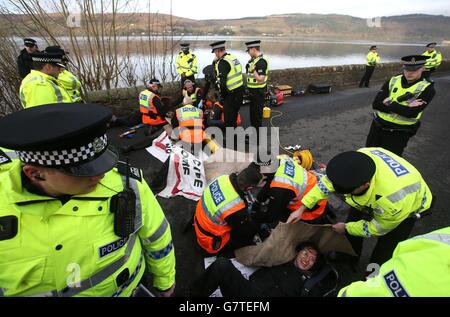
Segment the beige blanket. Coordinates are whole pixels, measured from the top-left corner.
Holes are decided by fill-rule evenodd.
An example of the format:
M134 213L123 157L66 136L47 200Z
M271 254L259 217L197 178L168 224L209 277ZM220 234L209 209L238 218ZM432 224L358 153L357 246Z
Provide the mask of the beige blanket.
M235 252L237 261L247 266L253 266L270 267L283 264L293 260L296 256L295 248L299 243L309 241L313 242L318 246L322 253L326 254L332 251L336 251L352 255L356 255L347 238L343 235L338 234L332 230L331 226L323 226L311 225L301 222L294 224L290 224L280 223L266 240L261 245L247 247L240 249Z

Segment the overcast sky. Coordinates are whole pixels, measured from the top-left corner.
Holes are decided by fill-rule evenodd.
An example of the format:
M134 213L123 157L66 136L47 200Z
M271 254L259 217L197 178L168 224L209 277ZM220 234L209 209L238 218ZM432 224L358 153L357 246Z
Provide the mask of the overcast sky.
M224 1L204 0L172 0L173 4L173 15L178 16L195 19L221 19L238 18L252 16L263 16L275 14L296 13L312 13L325 14L332 13L348 15L365 18L371 18L381 16L387 16L417 13L436 14L440 14L450 16L450 0L378 0L374 1L352 0L310 0L306 1L302 0L228 0ZM166 13L170 13L170 0L151 0L152 12Z

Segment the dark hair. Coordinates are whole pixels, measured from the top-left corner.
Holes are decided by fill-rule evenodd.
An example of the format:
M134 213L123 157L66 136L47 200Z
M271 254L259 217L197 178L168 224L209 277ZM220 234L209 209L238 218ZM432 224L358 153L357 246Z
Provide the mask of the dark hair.
M297 254L302 250L306 248L310 248L314 249L317 253L317 255L315 263L309 271L313 273L319 273L326 263L324 255L320 252L320 250L316 244L312 242L306 241L308 242L302 242L297 245L295 249L297 253Z
M241 188L244 188L250 186L254 186L256 185L262 180L263 176L258 170L250 166L243 170L238 176L238 183Z

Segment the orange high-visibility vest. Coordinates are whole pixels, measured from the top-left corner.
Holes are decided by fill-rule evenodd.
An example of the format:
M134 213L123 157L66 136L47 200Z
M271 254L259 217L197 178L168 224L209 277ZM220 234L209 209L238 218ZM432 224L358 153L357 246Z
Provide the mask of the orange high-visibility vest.
M291 160L290 160L281 164L269 188L281 188L290 190L295 193L295 197L289 204L287 208L293 212L299 209L302 205L302 198L311 190L312 190L317 183L317 178L315 174L307 171L297 163ZM304 212L300 220L310 221L319 218L324 212L327 204L327 200L322 200L318 202L318 207L310 212Z
M230 234L232 227L226 223L225 218L247 207L246 203L242 199L232 184L228 175L224 175L213 181L204 192L202 197L197 206L194 220L194 225L198 244L206 251L211 254L217 253L230 241Z
M154 126L162 125L168 122L163 118L158 115L158 111L154 105L155 98L160 98L159 96L148 90L144 90L146 91L141 92L139 97L140 101L140 111L142 114L142 123ZM150 118L149 114L153 114L151 115L155 118Z
M198 144L203 142L206 137L203 128L203 112L197 108L196 108L191 105L186 105L176 110L176 115L179 123L180 139L185 142Z

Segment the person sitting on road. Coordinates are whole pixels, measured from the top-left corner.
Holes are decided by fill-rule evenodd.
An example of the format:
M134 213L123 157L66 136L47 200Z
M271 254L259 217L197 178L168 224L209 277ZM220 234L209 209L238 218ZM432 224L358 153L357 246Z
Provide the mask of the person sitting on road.
M184 83L183 90L181 91L181 95L172 103L172 107L175 108L181 105L186 97L187 97L191 98L193 107L198 107L202 99L202 92L201 88L197 87L192 81L188 80L187 79Z
M196 297L209 297L219 286L223 297L320 297L324 296L332 290L336 284L336 277L331 274L324 274L323 278L319 276L326 264L325 258L314 244L309 242L303 242L296 247L297 255L294 260L285 264L267 268L262 268L251 275L248 281L229 259L221 257L207 269L205 273L197 280L195 281L191 290L191 296ZM307 281L314 277L319 277L316 283L309 289Z

